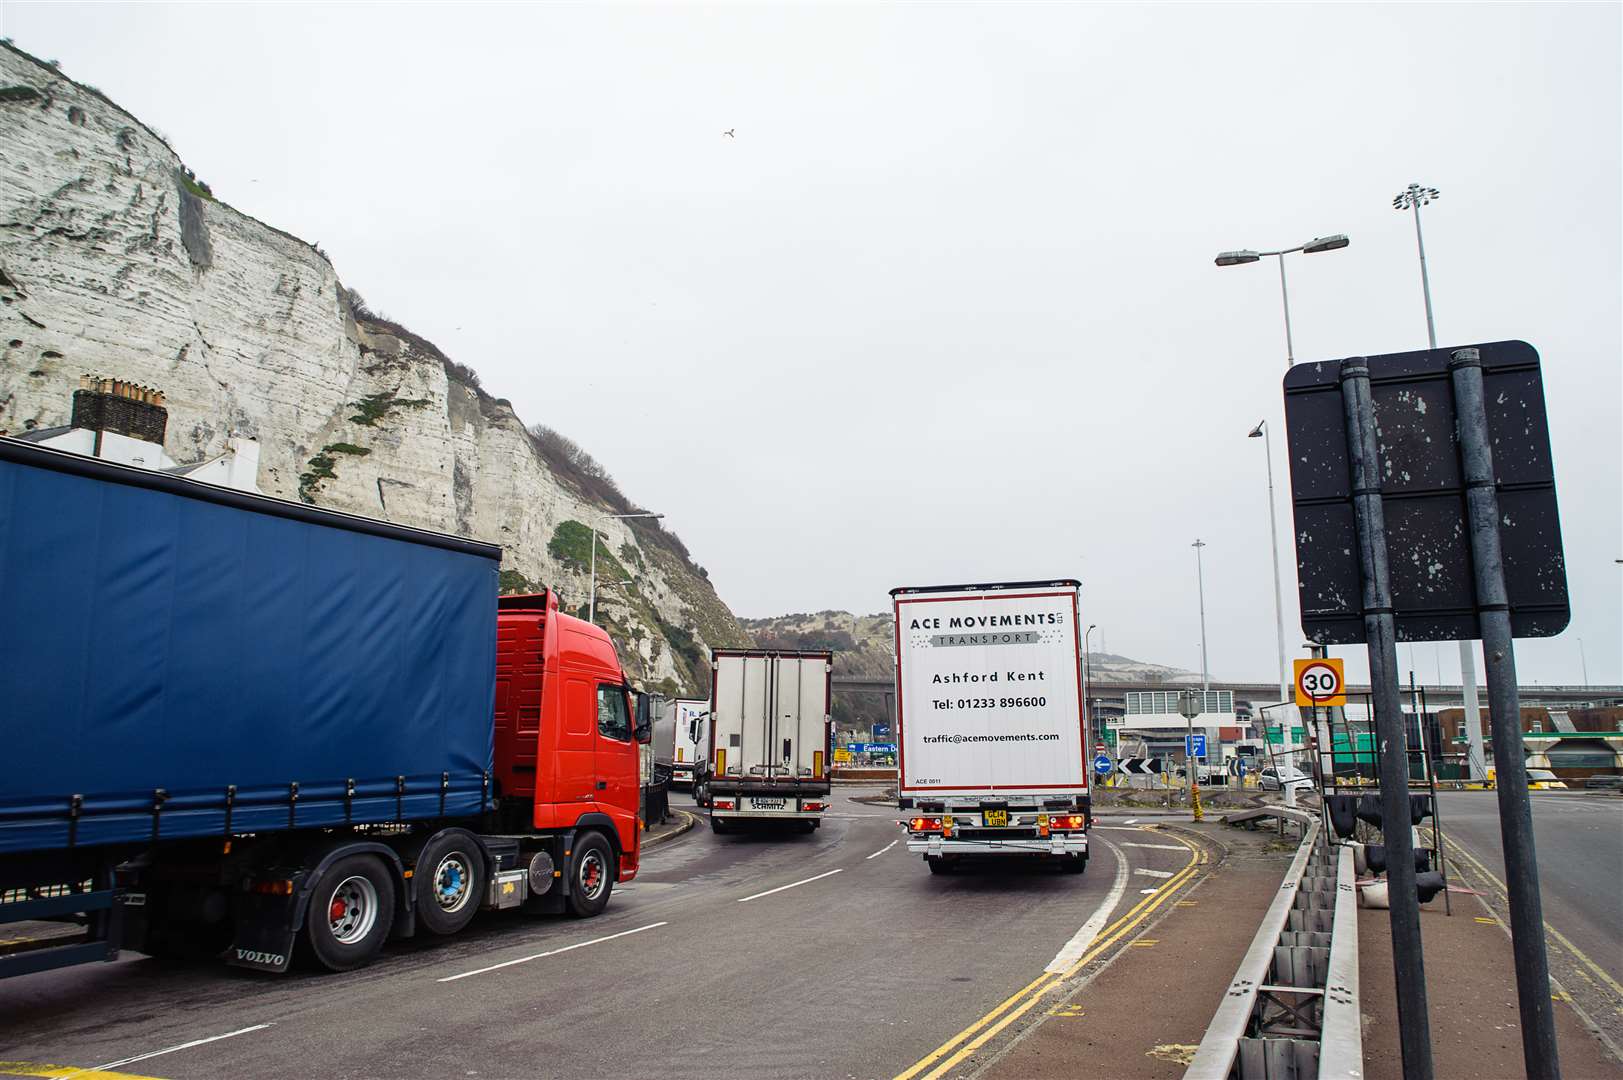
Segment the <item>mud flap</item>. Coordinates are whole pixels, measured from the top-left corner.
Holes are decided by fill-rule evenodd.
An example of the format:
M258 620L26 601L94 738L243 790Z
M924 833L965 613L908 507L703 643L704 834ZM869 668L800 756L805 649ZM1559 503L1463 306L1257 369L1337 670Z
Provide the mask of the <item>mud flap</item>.
M298 930L294 924L296 904L292 896L262 896L250 894L238 897L235 933L231 944L222 956L228 965L276 973L288 971Z

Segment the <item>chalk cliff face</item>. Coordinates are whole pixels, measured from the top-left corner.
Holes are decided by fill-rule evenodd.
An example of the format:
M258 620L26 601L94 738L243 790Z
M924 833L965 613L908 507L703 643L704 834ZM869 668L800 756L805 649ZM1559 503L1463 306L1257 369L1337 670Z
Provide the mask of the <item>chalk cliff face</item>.
M501 544L507 592L546 585L559 590L573 611L585 604L590 521L623 508L603 504L602 491L531 435L506 401L485 394L467 369L451 363L429 342L354 308L333 267L319 250L214 200L159 136L101 95L14 48L0 45L0 434L66 424L80 374L93 373L161 388L168 400L167 453L181 462L216 455L233 434L257 439L263 451L258 485L268 494ZM632 581L599 593L599 620L615 635L623 660L650 685L691 693L709 687L705 647L747 644L747 636L676 539L652 527L607 520L598 557L600 579Z

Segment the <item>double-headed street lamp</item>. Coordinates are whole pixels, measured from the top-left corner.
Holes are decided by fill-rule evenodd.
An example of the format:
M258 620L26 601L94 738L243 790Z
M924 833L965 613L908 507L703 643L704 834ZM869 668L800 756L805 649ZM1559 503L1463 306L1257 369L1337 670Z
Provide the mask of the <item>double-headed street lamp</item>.
M598 537L598 529L595 522L591 529L592 537L590 563L590 574L591 580L588 610L588 622L595 623L595 597L597 589L596 564L596 545ZM664 514L644 512L626 513L628 514L599 515L599 521L607 518L619 520L634 519L661 519Z
M1256 262L1265 257L1277 257L1278 261L1284 310L1287 351L1287 368L1294 363L1294 353L1289 308L1284 255L1299 252L1307 254L1337 250L1349 246L1351 240L1344 234L1336 234L1317 238L1296 247L1272 251L1257 251L1245 249L1220 253L1214 261L1219 268Z
M1249 437L1264 437L1267 457L1270 521L1270 537L1273 557L1276 627L1281 693L1284 715L1281 751L1287 761L1293 761L1295 712L1286 662L1283 625L1282 586L1278 551L1276 502L1272 474L1271 437L1264 421L1251 431ZM1344 233L1314 239L1294 248L1265 252L1243 250L1220 253L1215 260L1217 266L1224 267L1259 261L1263 257L1272 256L1278 258L1287 350L1287 371L1295 363L1284 259L1284 255L1297 252L1309 254L1338 250L1349 246L1350 240ZM1286 805L1295 805L1295 791L1290 785L1286 785Z

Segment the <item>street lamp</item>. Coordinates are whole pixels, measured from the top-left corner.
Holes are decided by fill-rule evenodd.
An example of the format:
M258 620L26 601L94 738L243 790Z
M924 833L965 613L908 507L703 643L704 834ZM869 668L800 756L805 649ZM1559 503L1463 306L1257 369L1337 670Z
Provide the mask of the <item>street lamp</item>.
M590 587L588 611L588 622L595 623L595 597L597 589L596 564L596 545L598 537L598 529L595 523L591 528L592 537L590 563ZM628 514L599 515L598 519L610 518L619 520L632 519L660 519L665 515L657 513L637 512Z
M1460 641L1459 646L1463 703L1469 749L1468 760L1472 780L1480 782L1485 776L1485 753L1482 739L1480 709L1476 682L1475 645L1473 641ZM1429 348L1435 350L1437 346L1433 308L1429 287L1429 278L1421 225L1420 207L1440 199L1440 190L1416 183L1412 183L1393 198L1392 207L1399 211L1412 211L1415 225Z
M1201 550L1207 545L1198 538L1191 546L1195 549L1197 557L1197 574L1201 635L1200 643L1202 674L1202 691L1209 690L1209 668L1207 646L1206 624L1204 611L1203 572Z
M1285 643L1282 598L1282 587L1277 539L1274 483L1272 474L1271 435L1265 419L1249 432L1248 438L1264 438L1267 461L1268 503L1270 514L1270 538L1272 550L1280 699L1285 706L1285 730L1281 749L1288 762L1293 760L1294 717L1290 715L1293 697L1287 663ZM1287 807L1295 806L1295 792L1292 786L1286 785L1285 803Z
M1344 234L1334 234L1329 236L1319 237L1292 248L1269 251L1242 250L1223 252L1216 256L1215 262L1218 267L1226 267L1256 262L1265 257L1274 257L1278 259L1285 324L1287 351L1287 369L1294 364L1294 353L1291 328L1284 255L1299 252L1309 254L1337 250L1349 246L1351 240Z

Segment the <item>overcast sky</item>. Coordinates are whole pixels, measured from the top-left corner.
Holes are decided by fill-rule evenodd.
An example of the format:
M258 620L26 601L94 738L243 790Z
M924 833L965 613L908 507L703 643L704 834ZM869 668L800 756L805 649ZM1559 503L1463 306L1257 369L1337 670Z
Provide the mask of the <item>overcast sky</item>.
M777 6L88 5L1 2L0 33L103 91L166 136L223 201L324 247L346 283L480 373L487 389L590 449L634 500L666 514L731 607L745 617L827 608L883 610L891 586L1072 575L1085 581L1085 621L1101 624L1109 651L1199 668L1194 539L1203 538L1212 671L1222 677L1270 677L1276 669L1264 451L1246 431L1281 414L1284 333L1275 263L1214 268L1220 249L1288 247L1325 233L1349 233L1349 249L1288 260L1298 360L1424 347L1425 328L1412 220L1389 204L1412 179L1444 191L1424 219L1440 343L1528 339L1543 357L1574 613L1565 635L1518 646L1523 680L1580 682L1580 636L1592 682L1623 682L1623 336L1620 6L1613 4L1302 6L825 5ZM1413 649L1420 678L1458 678L1454 647ZM1282 430L1272 440L1284 543L1289 539ZM1285 555L1288 644L1300 644L1290 550Z

